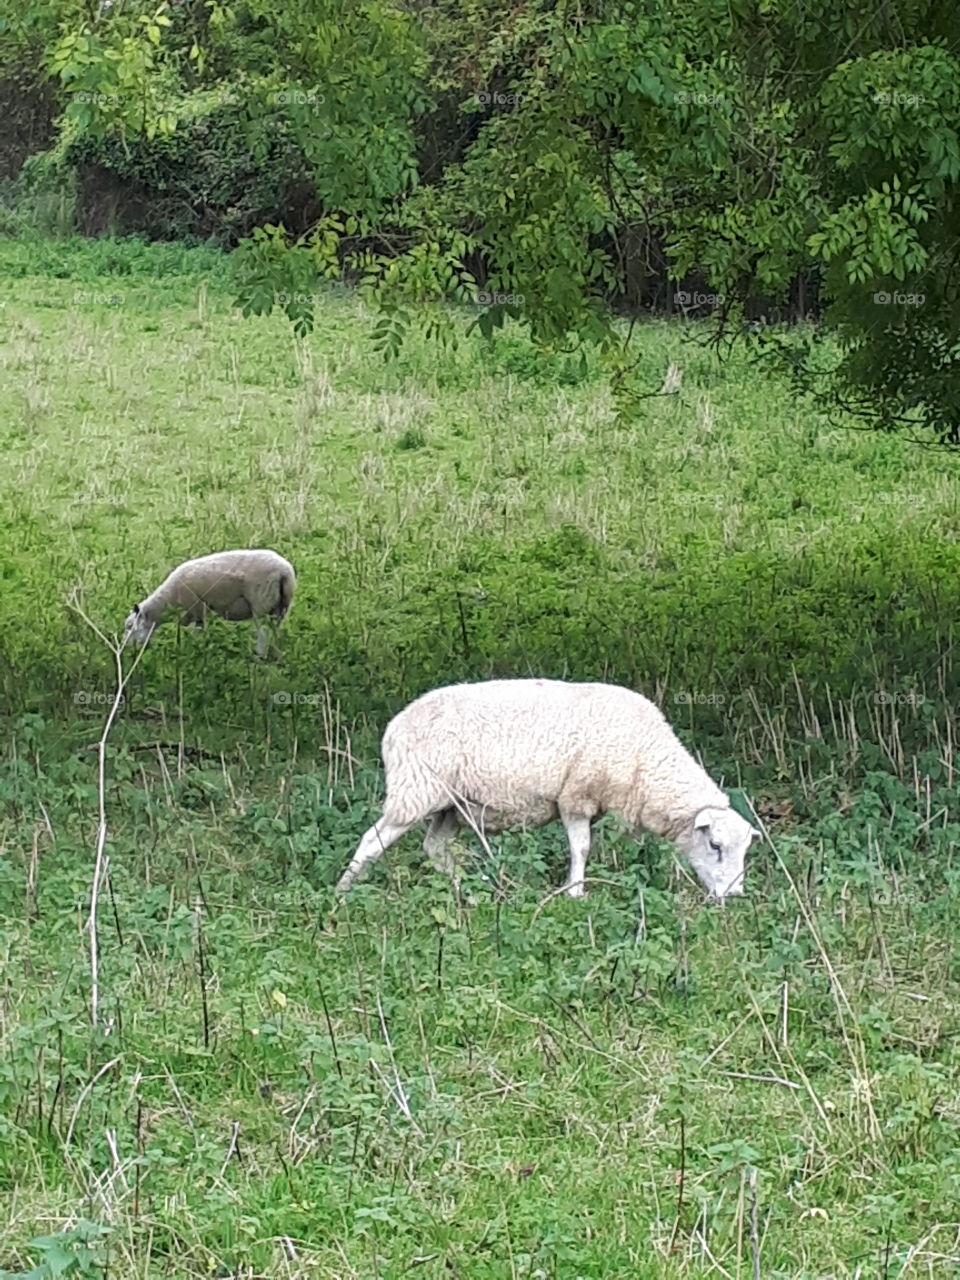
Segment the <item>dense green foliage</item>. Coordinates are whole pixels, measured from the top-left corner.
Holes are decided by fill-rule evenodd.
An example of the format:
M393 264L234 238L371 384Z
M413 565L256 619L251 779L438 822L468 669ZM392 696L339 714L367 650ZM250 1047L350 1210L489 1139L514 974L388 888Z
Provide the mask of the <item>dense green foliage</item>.
M643 375L677 383L633 432L618 422L598 365L538 351L518 324L443 356L414 337L389 367L370 360L363 343L370 312L356 295L331 290L317 302L314 332L301 340L278 315L243 317L233 307L229 260L201 247L76 240L0 245L8 342L0 350L0 697L0 1203L0 1272L22 1278L310 1280L529 1279L690 1280L721 1274L788 1280L955 1275L960 1264L960 973L955 943L960 887L954 618L958 481L953 459L833 425L741 358L723 367L690 324L648 324L638 336ZM547 897L564 872L563 832L512 833L469 860L462 898L404 841L336 909L331 888L381 798L378 738L387 714L428 683L495 672L611 676L649 690L717 778L743 786L773 838L750 857L747 900L713 911L659 842L634 843L606 819L600 826L586 902ZM105 753L108 878L100 901L96 1028L88 920L98 809L96 744L116 689L111 651L71 606L111 637L129 608L185 554L263 542L291 555L300 580L278 663L252 664L249 628L213 622L200 637L162 628L133 671Z
M281 306L302 332L313 322L316 281L348 273L364 280L380 310L379 345L395 354L415 321L442 341L452 336L444 320L419 308L425 302L479 300L475 321L486 335L513 315L547 346L583 343L602 347L621 408L634 412L647 386L636 375L629 346L611 325L609 303L650 300L647 282L668 273L681 284L679 308L710 317L717 339L739 335L745 318L818 310L839 341L825 366L820 349L777 340L763 344L807 385L889 429L906 423L955 443L960 437L957 277L960 79L953 14L937 1L810 8L785 0L553 3L541 0L506 7L491 0L367 3L350 0L163 4L143 13L123 2L91 12L71 0L32 0L26 12L5 0L9 15L0 29L0 66L33 62L58 80L63 94L62 146L80 163L134 185L130 219L153 234L213 235L230 242L249 231L241 303L248 314Z

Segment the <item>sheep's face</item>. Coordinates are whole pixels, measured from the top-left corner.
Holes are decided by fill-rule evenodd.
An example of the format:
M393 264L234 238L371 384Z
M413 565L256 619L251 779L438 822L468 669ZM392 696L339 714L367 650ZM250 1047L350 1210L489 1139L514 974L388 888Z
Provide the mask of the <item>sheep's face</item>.
M139 605L135 605L133 609L126 619L124 631L125 639L141 646L145 644L149 636L151 628L141 611Z
M746 853L754 839L761 835L752 825L731 808L707 808L698 813L691 826L676 843L709 893L720 903L728 896L742 896Z

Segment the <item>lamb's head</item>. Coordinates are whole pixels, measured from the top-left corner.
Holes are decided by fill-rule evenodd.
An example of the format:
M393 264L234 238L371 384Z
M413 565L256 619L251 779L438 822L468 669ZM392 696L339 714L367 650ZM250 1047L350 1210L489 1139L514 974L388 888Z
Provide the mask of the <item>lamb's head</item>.
M141 606L137 604L126 618L124 630L125 641L131 641L142 647L146 642L153 628L152 624L148 622L146 615L141 611Z
M738 896L743 894L745 858L752 841L760 836L759 832L732 808L709 807L701 810L676 841L678 848L685 856L703 884L719 903L727 896Z

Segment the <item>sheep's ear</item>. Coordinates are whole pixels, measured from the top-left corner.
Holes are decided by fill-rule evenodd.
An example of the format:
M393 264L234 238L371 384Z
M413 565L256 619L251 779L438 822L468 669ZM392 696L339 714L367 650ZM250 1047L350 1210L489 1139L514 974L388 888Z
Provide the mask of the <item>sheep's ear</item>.
M132 612L136 615L140 614L140 604L134 604Z
M694 820L693 826L695 830L699 830L708 829L711 824L710 812L707 808L700 811Z
M762 832L756 828L751 827L751 841L762 839Z

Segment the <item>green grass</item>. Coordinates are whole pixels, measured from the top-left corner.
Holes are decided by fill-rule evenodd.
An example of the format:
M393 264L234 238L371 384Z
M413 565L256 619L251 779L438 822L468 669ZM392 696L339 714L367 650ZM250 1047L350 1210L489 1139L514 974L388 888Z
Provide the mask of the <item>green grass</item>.
M640 332L641 371L655 387L674 363L684 374L679 395L654 399L634 427L618 426L597 368L535 354L517 330L443 354L415 339L396 366L370 352L370 318L352 297L331 293L304 343L277 317L245 320L230 308L228 265L200 249L107 242L0 243L7 342L0 350L0 671L6 746L0 778L0 1270L118 1277L559 1277L910 1277L960 1275L960 971L954 947L960 892L955 651L957 476L954 459L824 421L740 355L721 366L683 326L653 323ZM623 680L655 696L716 777L747 790L773 837L751 856L746 900L712 911L664 847L600 826L585 903L548 896L565 871L562 831L511 834L470 864L462 901L405 840L335 909L331 887L381 798L377 739L389 713L432 683L524 673ZM254 665L249 629L212 623L200 637L161 628L134 671L107 747L108 880L99 907L99 1028L92 1030L88 907L97 831L96 745L115 685L112 654L69 604L72 598L108 636L179 559L229 545L273 545L296 563L300 582L277 664ZM84 1221L109 1231L84 1245Z

